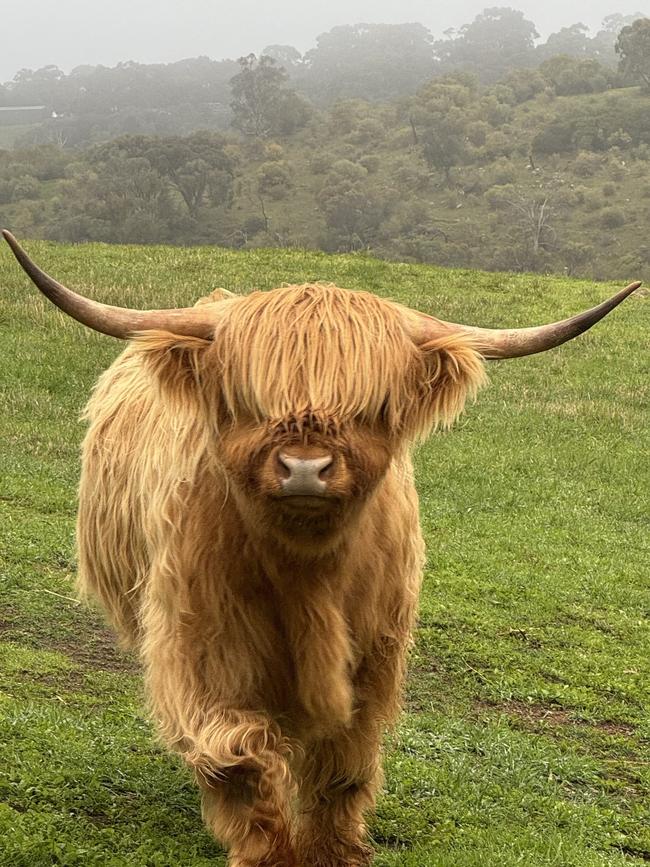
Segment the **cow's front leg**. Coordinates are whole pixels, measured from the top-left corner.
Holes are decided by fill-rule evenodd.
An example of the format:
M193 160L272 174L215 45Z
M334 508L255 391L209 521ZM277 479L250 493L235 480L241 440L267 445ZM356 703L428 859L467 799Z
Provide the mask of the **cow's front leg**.
M144 645L147 688L154 718L165 743L180 755L194 772L202 790L204 819L210 831L229 850L231 867L298 867L292 849L291 802L295 786L289 764L291 745L269 713L249 709L253 703L263 705L247 688L252 678L244 674L254 670L257 661L245 658L247 646L230 641L206 647L199 630L189 631L177 615L151 606L147 625L150 638Z
M202 792L202 809L204 821L217 840L228 849L231 867L299 867L293 849L291 803L294 790L293 778L288 763L289 746L274 723L263 715L239 711L219 711L210 721L176 746L195 773Z
M300 864L306 867L365 867L372 862L372 851L367 842L366 814L373 809L377 790L381 782L379 733L376 724L371 724L364 733L355 728L335 740L324 740L308 750L308 758L301 786L303 814L299 837Z
M368 844L366 817L374 808L377 790L381 784L381 749L383 732L395 719L399 710L404 674L406 641L387 637L378 641L375 651L364 660L357 673L355 683L357 702L352 724L337 735L306 746L300 790L303 813L298 846L300 864L306 867L365 867L372 862L372 850Z
M184 756L195 769L202 792L202 813L207 827L228 850L230 867L299 867L293 850L291 804L293 784L282 741L275 727L256 718L239 715L237 723L224 724L217 742L206 752Z

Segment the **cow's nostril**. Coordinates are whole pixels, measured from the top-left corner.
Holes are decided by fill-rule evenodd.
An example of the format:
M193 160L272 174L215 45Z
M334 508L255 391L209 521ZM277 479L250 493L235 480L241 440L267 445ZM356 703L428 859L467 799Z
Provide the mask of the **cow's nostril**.
M329 457L328 463L321 465L321 468L318 473L318 477L322 480L325 480L331 477L333 471L334 463L333 457Z
M290 479L292 472L291 467L288 461L291 460L281 453L278 453L276 457L276 462L277 466L278 474L281 479Z

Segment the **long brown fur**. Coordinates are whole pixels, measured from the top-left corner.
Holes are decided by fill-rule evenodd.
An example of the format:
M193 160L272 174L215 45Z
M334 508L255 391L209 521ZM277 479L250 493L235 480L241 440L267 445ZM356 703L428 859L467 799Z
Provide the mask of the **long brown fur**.
M381 738L398 713L419 588L423 551L409 447L439 425L448 426L483 380L482 361L467 338L454 336L420 347L411 342L400 306L366 293L352 293L333 286L306 284L235 298L208 297L216 316L213 342L150 331L135 339L100 380L86 410L90 426L84 443L78 533L81 592L99 600L123 641L141 652L153 715L165 742L192 766L202 791L204 822L229 850L232 867L344 867L371 863L364 819L379 786ZM267 497L269 450L289 443L341 452L341 515L319 519L281 514Z

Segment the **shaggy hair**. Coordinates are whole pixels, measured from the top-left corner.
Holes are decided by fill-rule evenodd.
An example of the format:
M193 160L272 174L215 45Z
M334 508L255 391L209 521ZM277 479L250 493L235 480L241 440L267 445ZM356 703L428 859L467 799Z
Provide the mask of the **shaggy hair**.
M372 807L379 782L381 734L398 712L419 587L423 550L409 449L438 425L449 425L483 381L483 365L469 338L455 335L417 346L408 334L406 311L393 302L327 285L307 284L239 297L209 296L216 322L212 342L155 331L140 334L100 379L87 409L89 428L84 444L78 527L80 590L99 600L123 641L141 652L152 711L164 741L193 768L202 791L204 821L229 849L232 867L337 867L370 863L364 815ZM266 494L265 467L272 449L286 442L325 446L345 464L341 511L326 523L286 513Z

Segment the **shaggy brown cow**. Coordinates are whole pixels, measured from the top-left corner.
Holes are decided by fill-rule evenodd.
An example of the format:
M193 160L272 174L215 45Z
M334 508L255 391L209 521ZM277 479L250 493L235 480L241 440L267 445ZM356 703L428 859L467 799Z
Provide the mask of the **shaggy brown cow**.
M589 327L639 286L634 283L592 311L554 325L513 331L492 331L444 323L369 294L309 283L236 297L217 292L196 307L183 310L138 312L96 304L66 289L37 268L9 233L4 233L17 258L38 287L63 310L94 329L133 341L99 381L86 412L90 425L84 444L78 530L81 592L99 599L121 637L141 652L153 714L163 738L197 773L206 825L229 849L232 867L348 867L371 862L364 818L379 786L381 734L398 713L419 588L423 551L410 455L411 444L439 425L449 425L483 381L483 359L526 355L560 344Z

